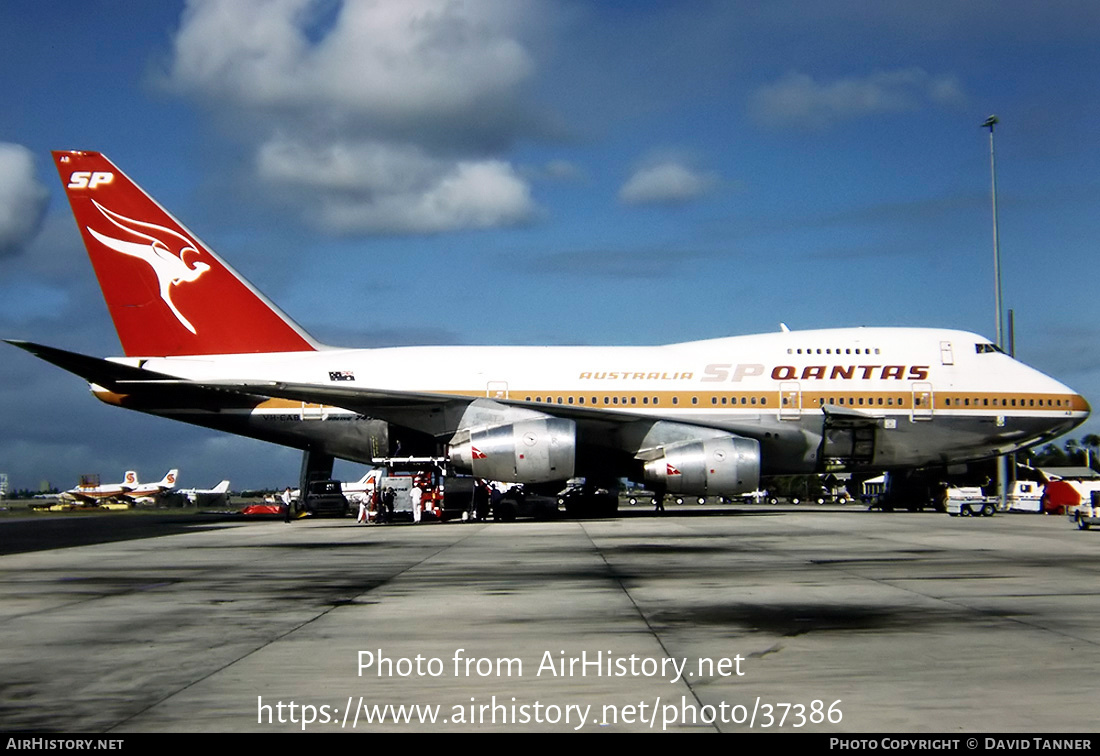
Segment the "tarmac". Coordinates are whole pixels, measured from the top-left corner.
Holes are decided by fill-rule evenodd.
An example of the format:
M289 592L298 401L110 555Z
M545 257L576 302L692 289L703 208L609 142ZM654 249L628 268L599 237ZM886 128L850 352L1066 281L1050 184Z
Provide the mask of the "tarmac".
M80 546L63 536L0 557L0 730L79 733L204 732L509 732L680 731L863 733L1070 733L1095 731L1093 707L1100 656L1100 533L1078 531L1063 517L1003 514L992 518L952 518L942 514L868 512L860 508L706 507L672 509L662 517L634 510L608 520L358 526L350 520L253 521L143 517L145 534L119 528L128 540L88 543L87 532L111 531L120 515L82 517ZM9 542L25 520L0 521L0 541Z

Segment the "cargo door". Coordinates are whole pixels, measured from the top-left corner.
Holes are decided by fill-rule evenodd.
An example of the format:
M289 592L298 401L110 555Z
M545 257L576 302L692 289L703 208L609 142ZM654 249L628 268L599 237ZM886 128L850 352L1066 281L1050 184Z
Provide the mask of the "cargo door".
M826 411L823 427L822 442L819 456L825 471L858 469L870 467L874 461L877 421L872 418L835 414Z

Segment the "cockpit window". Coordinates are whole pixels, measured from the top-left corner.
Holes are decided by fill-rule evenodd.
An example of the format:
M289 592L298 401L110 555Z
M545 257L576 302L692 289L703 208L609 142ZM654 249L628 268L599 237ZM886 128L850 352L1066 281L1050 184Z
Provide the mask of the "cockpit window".
M1003 350L994 344L990 343L979 343L975 345L977 354L990 353L1004 353Z

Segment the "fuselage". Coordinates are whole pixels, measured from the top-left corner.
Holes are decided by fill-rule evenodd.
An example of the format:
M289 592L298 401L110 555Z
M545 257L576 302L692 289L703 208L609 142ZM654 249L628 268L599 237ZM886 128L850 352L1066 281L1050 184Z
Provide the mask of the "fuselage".
M999 352L986 338L962 331L908 328L852 328L750 335L651 347L412 347L373 349L325 349L307 352L118 360L193 381L266 381L486 399L510 406L570 415L594 429L608 416L663 420L726 431L760 441L764 474L950 464L1004 453L1061 435L1088 417L1089 403L1065 385ZM252 407L238 407L239 419L258 430L282 425L280 432L311 434L315 446L326 438L334 455L367 462L379 452L361 449L360 413L313 403L271 398ZM380 419L445 442L457 429L444 413L388 411ZM594 447L600 446L599 434L592 434Z

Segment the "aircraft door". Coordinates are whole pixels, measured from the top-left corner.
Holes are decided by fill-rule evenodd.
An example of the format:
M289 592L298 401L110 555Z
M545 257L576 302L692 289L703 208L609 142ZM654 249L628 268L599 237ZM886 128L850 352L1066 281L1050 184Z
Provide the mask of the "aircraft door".
M486 397L492 399L509 399L508 381L489 381L486 386Z
M911 417L913 421L924 420L931 420L933 417L933 391L931 383L923 382L916 382L912 384L912 413Z
M941 359L941 364L945 366L949 366L954 364L953 355L952 343L948 341L940 341Z
M782 382L780 385L780 397L779 420L798 420L801 416L801 397L800 384L797 382Z
M322 404L302 402L301 407L300 416L302 420L323 420L327 418L328 407Z

